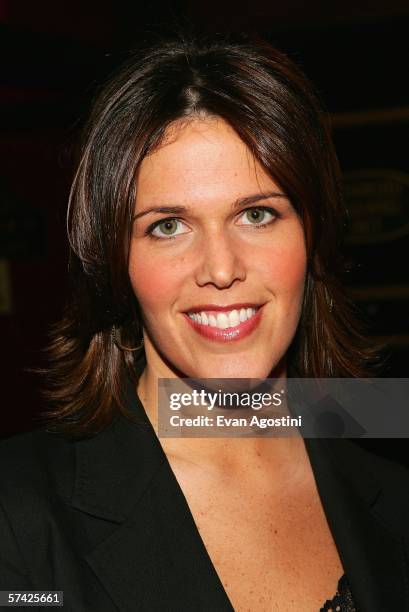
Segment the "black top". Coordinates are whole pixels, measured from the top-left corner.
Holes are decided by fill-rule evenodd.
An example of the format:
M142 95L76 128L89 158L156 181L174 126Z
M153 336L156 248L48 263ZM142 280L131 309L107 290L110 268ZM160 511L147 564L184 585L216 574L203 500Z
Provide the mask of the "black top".
M337 592L335 596L331 600L327 600L323 607L320 610L320 612L357 612L353 599L349 584L345 573L339 580L338 585Z
M131 407L144 424L137 426L120 416L105 430L92 438L74 441L41 430L0 441L0 590L64 590L64 611L80 612L232 612L233 608L209 557L183 493L140 403L133 392L130 397ZM319 440L305 439L305 443L322 503L357 609L361 612L385 612L391 610L409 610L409 473L405 467L380 457L347 439ZM349 601L341 578L339 596Z

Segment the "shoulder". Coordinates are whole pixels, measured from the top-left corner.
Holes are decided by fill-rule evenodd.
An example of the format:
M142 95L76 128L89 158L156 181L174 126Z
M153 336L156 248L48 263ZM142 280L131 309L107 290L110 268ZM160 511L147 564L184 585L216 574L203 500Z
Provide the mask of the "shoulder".
M385 484L398 478L406 480L409 476L409 450L407 439L345 438L321 438L316 446L329 458L335 463L340 470L349 476L371 475Z
M388 488L397 482L405 481L409 483L409 450L406 438L394 439L371 439L349 439L332 441L332 451L343 471L357 474L358 475L362 473L371 474L379 481Z
M371 439L359 440L355 439L333 440L326 441L338 473L354 493L369 504L372 513L392 532L408 536L409 498L409 468L407 462L408 449L407 439Z
M33 564L38 568L43 566L41 548L49 538L47 534L53 521L50 517L56 517L60 511L62 498L68 499L71 494L75 460L72 443L62 437L43 430L38 430L33 432L21 434L0 441L0 530L2 541L0 549L0 586L26 589L30 587Z
M28 495L46 491L49 495L53 491L65 497L70 495L70 489L75 467L75 455L73 442L60 434L54 434L43 429L39 429L32 432L17 435L0 441L0 501L12 499L19 490L21 496L23 492L26 500Z

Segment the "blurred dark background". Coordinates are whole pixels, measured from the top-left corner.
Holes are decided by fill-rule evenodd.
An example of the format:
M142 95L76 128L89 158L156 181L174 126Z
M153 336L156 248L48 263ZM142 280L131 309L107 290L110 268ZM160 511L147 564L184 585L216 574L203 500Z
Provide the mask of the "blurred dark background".
M344 175L350 219L345 251L356 267L344 278L371 331L386 347L389 355L383 377L409 377L409 160L407 151L409 131L408 51L409 7L407 0L379 0L347 2L254 0L250 2L180 1L126 2L119 0L39 2L16 0L0 0L0 30L2 69L0 97L0 253L1 437L33 428L39 409L44 407L37 378L25 370L42 364L41 349L46 344L48 328L60 315L65 295L67 260L65 216L69 188L74 166L73 151L96 85L109 73L140 38L149 39L152 32L166 31L175 20L187 19L208 31L256 31L296 60L315 84L332 115L334 138Z

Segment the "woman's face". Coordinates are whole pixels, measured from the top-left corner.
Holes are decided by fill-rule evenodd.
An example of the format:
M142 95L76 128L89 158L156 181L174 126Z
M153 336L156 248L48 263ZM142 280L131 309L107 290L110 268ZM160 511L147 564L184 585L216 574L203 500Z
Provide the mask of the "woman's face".
M264 378L275 375L274 370L282 360L295 333L300 315L306 269L306 251L302 224L294 209L279 187L262 168L232 128L220 118L205 118L171 126L163 145L144 159L139 170L134 225L130 252L129 271L132 286L142 311L147 365L157 376L168 377L184 375L193 378ZM173 209L162 212L150 209Z

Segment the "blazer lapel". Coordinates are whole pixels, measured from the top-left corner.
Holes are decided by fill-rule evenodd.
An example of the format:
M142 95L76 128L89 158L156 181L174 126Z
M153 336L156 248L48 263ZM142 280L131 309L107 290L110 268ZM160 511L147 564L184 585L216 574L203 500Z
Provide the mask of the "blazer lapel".
M408 499L409 484L408 473L403 467L369 453L348 439L304 439L327 520L349 581L358 611L381 612L388 610L409 610L407 557L408 553L407 535Z
M233 611L219 578L209 558L186 501L157 438L145 414L138 411L142 423L135 426L121 417L108 429L91 439L77 443L77 472L72 504L78 510L113 523L111 533L86 554L85 559L109 594L116 608L124 612L147 611L215 610L229 612Z

